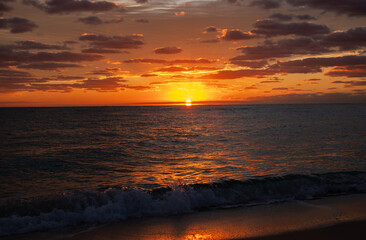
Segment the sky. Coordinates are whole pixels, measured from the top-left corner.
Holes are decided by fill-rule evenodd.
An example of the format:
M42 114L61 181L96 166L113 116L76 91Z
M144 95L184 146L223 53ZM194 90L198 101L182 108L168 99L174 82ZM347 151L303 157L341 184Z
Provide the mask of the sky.
M0 107L25 106L100 106L180 104L189 99L195 104L268 103L366 103L366 0L139 0L92 1L84 0L0 0Z

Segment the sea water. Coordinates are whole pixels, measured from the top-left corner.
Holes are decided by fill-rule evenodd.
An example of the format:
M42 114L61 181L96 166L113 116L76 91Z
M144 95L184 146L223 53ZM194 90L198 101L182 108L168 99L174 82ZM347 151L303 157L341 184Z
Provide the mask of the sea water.
M36 231L42 231L66 226L93 225L133 218L182 214L207 209L242 205L269 204L275 202L297 199L309 199L333 195L366 192L366 104L319 104L315 105L238 105L216 106L78 107L56 108L0 108L0 236Z

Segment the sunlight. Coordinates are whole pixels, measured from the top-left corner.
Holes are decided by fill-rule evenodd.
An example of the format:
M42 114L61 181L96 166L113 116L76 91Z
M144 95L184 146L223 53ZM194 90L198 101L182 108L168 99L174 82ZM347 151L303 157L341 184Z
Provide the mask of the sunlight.
M189 107L193 104L192 103L191 99L187 99L185 104L188 108Z

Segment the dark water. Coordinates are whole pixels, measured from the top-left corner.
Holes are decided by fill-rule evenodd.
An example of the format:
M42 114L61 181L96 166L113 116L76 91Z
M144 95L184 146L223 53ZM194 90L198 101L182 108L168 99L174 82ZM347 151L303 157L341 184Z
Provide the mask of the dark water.
M4 235L81 224L95 224L135 217L176 214L188 212L209 207L219 207L237 204L267 203L297 198L305 198L366 191L366 104L340 104L336 105L279 105L227 106L121 107L49 108L0 108L0 235Z

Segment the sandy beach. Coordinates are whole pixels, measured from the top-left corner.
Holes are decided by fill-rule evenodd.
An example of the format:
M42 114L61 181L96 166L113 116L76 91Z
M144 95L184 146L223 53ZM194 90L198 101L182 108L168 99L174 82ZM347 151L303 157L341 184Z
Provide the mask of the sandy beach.
M339 196L313 200L295 201L248 207L240 207L225 209L211 210L171 217L136 219L114 223L92 228L76 229L60 229L50 232L36 233L4 238L8 240L23 240L27 239L42 240L50 239L77 240L87 239L94 240L174 240L213 239L217 240L232 239L268 240L276 239L365 239L366 233L366 194Z

